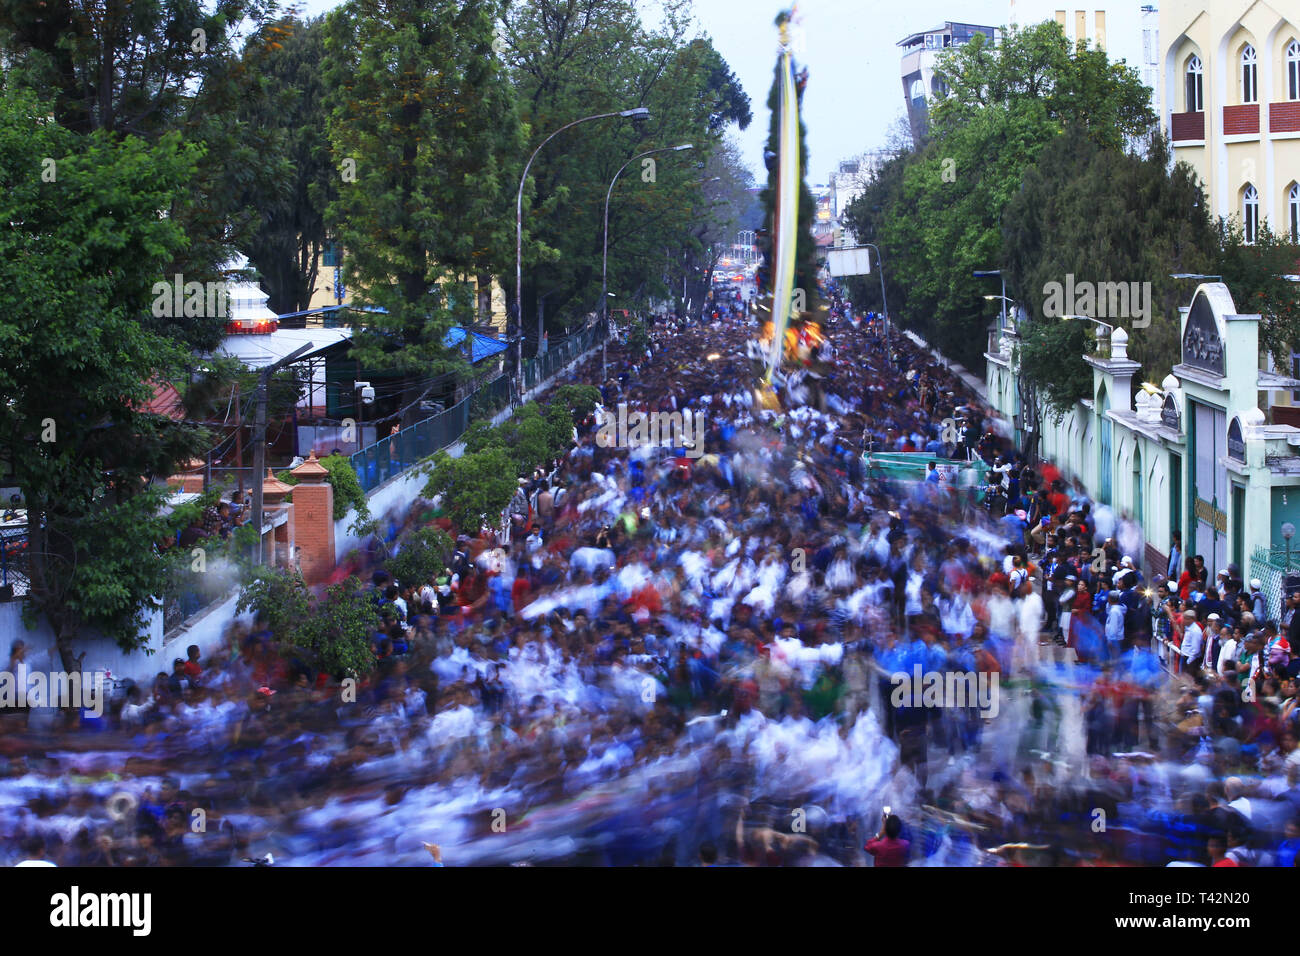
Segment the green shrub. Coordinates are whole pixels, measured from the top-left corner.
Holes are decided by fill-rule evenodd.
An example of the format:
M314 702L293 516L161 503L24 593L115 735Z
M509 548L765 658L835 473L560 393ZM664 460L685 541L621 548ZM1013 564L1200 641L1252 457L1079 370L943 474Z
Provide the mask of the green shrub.
M425 526L414 531L402 538L398 553L386 562L386 568L402 586L419 585L428 581L436 573L448 565L454 549L454 541L446 532L436 526Z
M518 486L514 461L504 448L495 446L454 459L443 450L433 455L432 470L422 495L428 498L443 494L443 509L449 519L464 533L476 535L484 521L496 525Z

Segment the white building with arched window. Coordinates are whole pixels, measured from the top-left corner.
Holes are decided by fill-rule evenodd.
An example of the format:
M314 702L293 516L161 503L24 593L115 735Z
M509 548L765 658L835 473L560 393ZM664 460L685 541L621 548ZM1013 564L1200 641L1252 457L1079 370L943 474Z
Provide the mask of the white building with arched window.
M1300 178L1300 6L1292 0L1163 0L1159 5L1159 34L1161 53L1159 101L1163 128L1172 140L1174 159L1189 162L1205 185L1212 215L1235 218L1249 237L1266 221L1274 233L1285 234L1293 229L1292 189Z

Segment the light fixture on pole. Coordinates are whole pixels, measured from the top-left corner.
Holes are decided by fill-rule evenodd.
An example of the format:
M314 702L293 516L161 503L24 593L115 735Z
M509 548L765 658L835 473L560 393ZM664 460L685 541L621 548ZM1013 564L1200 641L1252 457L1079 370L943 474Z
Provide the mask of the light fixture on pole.
M665 147L648 150L633 156L624 163L614 175L608 188L604 207L602 267L602 301L603 321L601 379L602 386L605 381L607 366L606 361L607 351L606 346L608 335L608 299L611 294L607 289L608 220L609 216L609 206L613 188L621 174L629 165L638 159L654 154L673 151L683 151L693 149L693 144L688 143L670 147Z
M1006 290L1005 279L1002 274L1002 270L976 270L972 272L972 277L981 277L998 276L1001 282L1002 292L1000 298L1003 302L1001 314L1001 321L1000 332L1005 330L1006 326L1006 302L1010 301L1006 296ZM985 296L986 300L992 300L991 296Z
M1064 320L1086 321L1096 324L1102 328L1097 333L1097 337L1099 344L1101 339L1109 339L1115 327L1096 318L1084 315L1064 315L1060 317Z
M1289 574L1290 568L1290 542L1295 533L1295 525L1289 522L1281 524L1281 531L1284 538L1286 550L1286 569Z
M517 193L516 224L516 279L515 316L512 340L515 358L515 377L518 394L522 396L523 390L522 323L522 195L531 165L542 148L560 133L578 124L595 120L615 117L628 118L639 124L649 118L649 110L643 106L627 110L593 115L574 120L554 131L534 150L524 168ZM539 328L538 342L540 347L542 333Z
M1007 306L1008 302L1014 305L1014 301L1005 295L987 294L982 297L987 301L1001 301L1001 324L1004 331L1008 327Z
M884 342L886 361L891 363L891 354L889 349L890 333L890 324L885 282L883 271L883 258L879 249L876 245L868 242L859 242L856 246L842 250L836 250L846 254L850 253L855 249L869 248L875 251L879 265L882 300L882 306L884 313ZM869 256L866 261L866 272L869 272ZM832 274L867 274L865 273L836 273Z

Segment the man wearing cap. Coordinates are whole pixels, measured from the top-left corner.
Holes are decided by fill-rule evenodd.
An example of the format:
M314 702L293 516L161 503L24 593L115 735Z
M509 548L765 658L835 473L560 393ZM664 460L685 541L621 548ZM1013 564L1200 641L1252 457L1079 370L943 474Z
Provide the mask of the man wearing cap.
M1140 570L1137 569L1131 556L1125 555L1121 558L1120 567L1129 572L1134 587L1139 587L1144 583L1144 578Z
M1220 645L1215 664L1215 672L1221 680L1226 678L1226 666L1230 661L1235 663L1239 650L1238 643L1234 635L1225 628L1220 631Z
M1201 663L1203 670L1213 670L1217 668L1221 643L1222 621L1221 616L1215 611L1207 615L1204 631L1204 650Z
M1254 613L1256 620L1262 622L1267 618L1267 602L1266 597L1262 591L1262 582L1258 579L1252 579L1250 582L1250 598L1252 606L1252 613Z

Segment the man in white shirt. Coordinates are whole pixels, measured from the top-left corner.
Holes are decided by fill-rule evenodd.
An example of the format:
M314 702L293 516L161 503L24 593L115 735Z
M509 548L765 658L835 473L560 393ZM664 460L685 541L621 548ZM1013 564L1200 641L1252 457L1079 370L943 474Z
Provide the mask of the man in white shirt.
M1185 667L1190 675L1194 676L1199 673L1204 642L1203 632L1196 620L1195 611L1185 611L1183 618L1185 628L1181 648Z
M1223 634L1227 635L1221 642L1220 649L1215 666L1215 671L1220 678L1226 677L1225 665L1230 661L1235 663L1238 651L1237 641L1224 629Z
M1018 611L1019 646L1022 666L1028 669L1037 667L1039 660L1039 642L1044 613L1044 603L1041 597L1034 589L1031 581L1025 576L1018 589L1020 596Z

